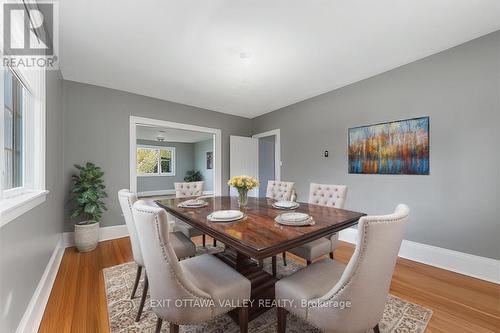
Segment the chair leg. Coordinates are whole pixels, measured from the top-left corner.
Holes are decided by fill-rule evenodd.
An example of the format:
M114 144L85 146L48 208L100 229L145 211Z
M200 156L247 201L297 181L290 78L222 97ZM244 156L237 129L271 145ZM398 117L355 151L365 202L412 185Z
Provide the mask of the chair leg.
M278 333L285 333L286 331L286 326L287 312L288 312L285 308L279 307L277 309L277 315L278 329Z
M203 247L206 247L206 236L204 233L202 236L202 243Z
M157 321L156 326L155 333L160 333L161 331L162 321L164 321L160 318L158 318Z
M170 323L170 333L178 333L179 331L179 326L178 324Z
M139 306L138 312L136 316L135 321L137 322L140 320L145 302L147 294L149 284L147 274L147 272L145 272L144 286L143 289L142 295Z
M311 265L312 261L310 260L306 260L307 264L307 266Z
M275 278L277 274L277 260L276 256L272 256L272 274Z
M248 327L249 311L248 307L240 307L239 310L239 318L240 332L243 333L247 333L248 331Z
M130 299L133 299L135 296L136 291L139 283L142 271L142 266L138 266L137 270L136 277L133 289L131 294Z
M330 259L332 259L333 261L334 257L334 252L332 252L334 251L330 252L329 256L330 254Z
M283 252L282 254L282 258L284 263L284 266L287 266L286 253L287 252Z
M214 237L213 242L213 247L216 247L217 245L217 241Z
M379 324L378 324L373 328L374 332L375 333L380 333L379 326Z

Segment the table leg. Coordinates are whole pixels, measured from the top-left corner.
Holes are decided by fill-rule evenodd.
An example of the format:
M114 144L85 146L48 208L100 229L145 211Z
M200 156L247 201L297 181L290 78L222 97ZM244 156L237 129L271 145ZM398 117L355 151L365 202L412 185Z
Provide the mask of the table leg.
M274 291L274 285L279 280L264 270L253 260L247 256L228 247L224 250L226 251L214 254L220 259L251 281L251 299L253 302L249 309L249 321L254 319L266 311L272 308L275 294ZM238 323L238 311L232 311L228 314Z

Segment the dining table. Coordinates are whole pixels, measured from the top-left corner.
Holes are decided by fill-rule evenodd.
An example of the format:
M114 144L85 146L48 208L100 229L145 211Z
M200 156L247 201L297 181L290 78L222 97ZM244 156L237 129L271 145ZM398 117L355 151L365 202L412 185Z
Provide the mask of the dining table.
M357 224L359 219L366 214L358 212L307 203L301 203L292 211L307 214L314 220L313 225L301 226L292 226L279 224L274 219L286 210L273 207L275 200L267 198L249 198L246 207L239 206L237 197L223 196L203 198L207 203L204 207L188 208L179 205L190 198L168 198L154 201L157 205L163 208L171 215L200 230L225 245L223 250L213 254L251 281L251 305L249 311L249 320L252 320L273 306L274 294L274 286L278 279L275 275L266 271L258 262L270 257L275 260L277 255L288 250L325 236L329 236ZM245 214L242 219L232 222L214 222L208 219L209 214L220 210L240 210ZM237 313L229 313L233 319L237 322Z

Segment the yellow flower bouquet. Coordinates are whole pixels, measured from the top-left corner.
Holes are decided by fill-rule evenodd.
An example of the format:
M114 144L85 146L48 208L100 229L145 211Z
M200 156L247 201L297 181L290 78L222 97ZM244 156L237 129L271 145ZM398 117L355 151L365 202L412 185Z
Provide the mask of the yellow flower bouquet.
M240 207L246 206L248 199L248 191L253 189L259 186L259 181L252 177L243 175L241 176L234 176L228 181L228 185L237 189L239 195L238 200Z

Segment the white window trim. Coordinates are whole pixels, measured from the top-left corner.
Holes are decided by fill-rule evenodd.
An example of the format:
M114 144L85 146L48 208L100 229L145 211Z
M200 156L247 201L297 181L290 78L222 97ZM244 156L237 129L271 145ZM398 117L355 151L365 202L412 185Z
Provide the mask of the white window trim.
M146 145L138 144L136 148L136 152L138 148L153 149L160 150L162 149L171 151L172 168L172 172L166 173L161 173L161 159L159 155L158 159L158 173L137 173L137 177L172 177L176 175L176 151L175 147L156 145Z
M48 193L45 187L46 143L46 70L29 72L30 80L29 87L33 96L33 104L34 115L32 124L27 124L25 131L25 135L30 135L31 146L27 144L25 153L33 160L33 174L28 177L25 176L25 182L22 188L10 189L3 192L0 186L0 228L32 209L44 202ZM2 108L0 116L0 129L4 126L4 70L3 66L0 70L1 79L0 82L0 104ZM4 156L3 152L4 142L3 134L0 137L0 169L3 173L4 163Z

